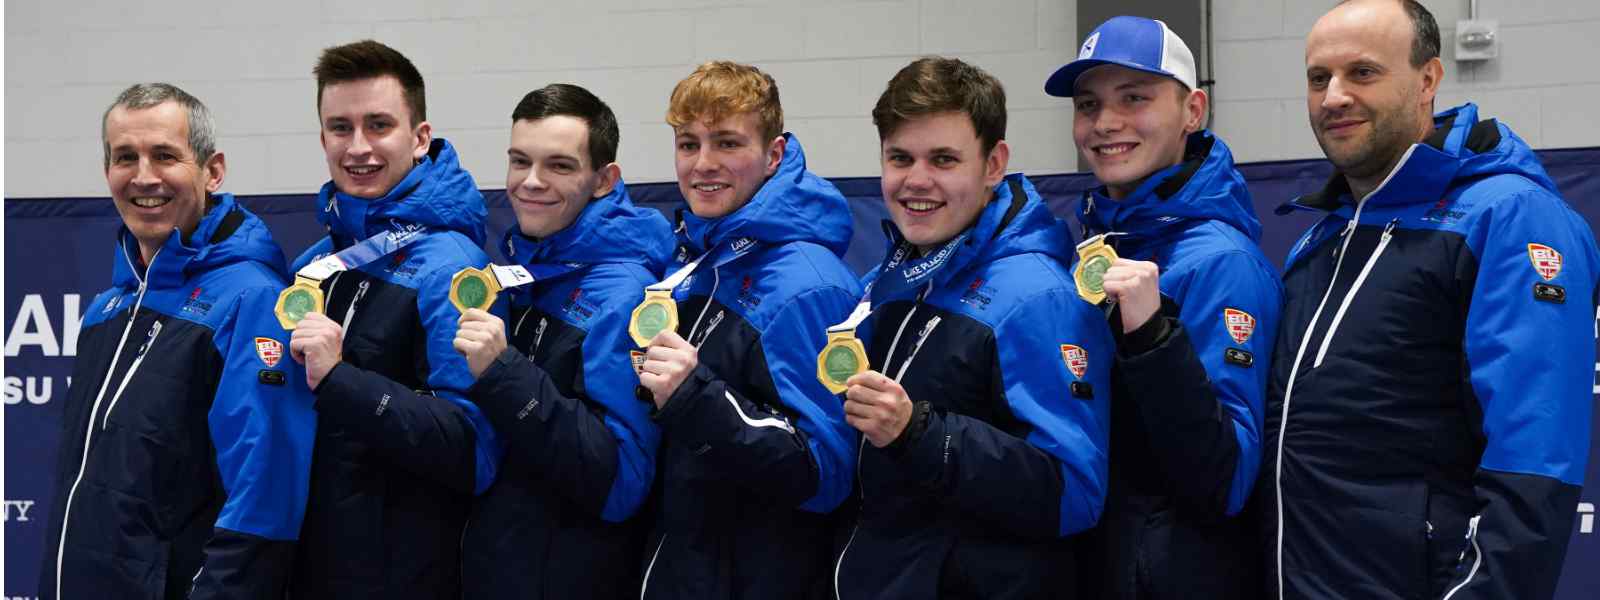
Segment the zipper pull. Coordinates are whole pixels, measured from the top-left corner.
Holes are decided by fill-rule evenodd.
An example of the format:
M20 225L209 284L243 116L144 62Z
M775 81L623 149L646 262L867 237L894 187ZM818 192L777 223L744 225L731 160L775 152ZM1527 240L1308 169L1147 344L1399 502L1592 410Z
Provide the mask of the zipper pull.
M136 352L135 356L138 357L145 355L162 328L162 322L158 320L153 323L151 328L148 332L144 341Z

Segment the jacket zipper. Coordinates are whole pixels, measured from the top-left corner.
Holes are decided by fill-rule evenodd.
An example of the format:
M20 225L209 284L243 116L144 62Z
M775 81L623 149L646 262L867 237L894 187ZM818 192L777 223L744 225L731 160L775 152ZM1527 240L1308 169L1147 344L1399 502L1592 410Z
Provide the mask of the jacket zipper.
M1274 489L1276 529L1275 544L1275 565L1278 600L1285 600L1283 565L1283 549L1284 541L1282 479L1283 448L1288 425L1288 415L1298 371L1316 324L1337 282L1339 273L1349 244L1360 221L1361 212L1369 199L1381 192L1408 161L1417 146L1413 145L1407 149L1393 169L1375 189L1357 201L1355 212L1346 225L1336 257L1334 269L1327 288L1312 317L1294 358L1286 388L1280 416L1279 434L1276 446ZM1375 251L1366 268L1369 269L1395 224L1392 220L1385 230L1385 239L1380 241L1380 249ZM1329 339L1336 324L1332 322L1325 339ZM1352 284L1352 294L1359 281ZM1319 350L1318 365L1322 361Z
M112 396L111 401L103 417L102 424L102 431L108 426L109 418L125 389L153 345L162 329L161 321L154 321L145 341L136 352L136 356Z
M898 383L922 345L941 319L934 315L919 334L919 338L894 379ZM905 329L914 315L922 300L932 289L932 282L919 296L897 329L886 356L886 360L891 359ZM834 578L836 600L843 600L839 580L842 564L855 537L859 530L860 520L859 514L851 533L836 562ZM864 488L860 482L860 472L862 455L866 439L864 434L858 442L856 477L859 501L864 505Z
M364 279L359 282L357 291L351 302L347 307L347 310L341 325L341 331L348 332L351 321L355 313L357 304L364 296L368 290L370 285L370 280Z
M1379 244L1364 265L1350 289L1346 294L1334 316L1320 346L1313 364L1313 368L1319 367L1322 363L1335 333L1352 300L1370 273L1373 267L1392 239L1392 231L1398 223L1398 218L1388 223L1382 233Z
M60 599L62 581L64 556L71 510L76 490L80 483L86 468L88 455L94 431L93 420L107 389L135 321L147 288L148 266L143 276L137 275L139 272L124 249L123 255L129 266L139 280L135 305L130 310L127 323L120 339L104 380L95 400L91 407L91 412L86 429L84 448L80 461L80 467L71 485L63 513L62 530L58 541L57 566L55 585L55 596ZM152 264L159 255L160 249L149 260Z
M701 322L715 297L715 294L720 284L720 273L714 265L713 270L713 286L708 296L705 304L697 317L695 322L691 328L687 340L692 340L701 323ZM698 348L698 344L694 345ZM703 343L704 339L700 341Z

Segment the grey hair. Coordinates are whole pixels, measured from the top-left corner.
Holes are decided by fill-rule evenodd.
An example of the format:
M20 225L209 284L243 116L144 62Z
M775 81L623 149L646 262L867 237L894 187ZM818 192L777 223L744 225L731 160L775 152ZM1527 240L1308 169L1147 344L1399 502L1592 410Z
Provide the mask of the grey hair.
M110 160L110 146L107 138L106 123L111 111L119 107L133 110L151 108L168 101L174 101L186 109L188 125L188 142L191 149L195 152L198 164L204 165L215 152L215 128L213 119L208 109L198 98L171 84L156 82L135 84L121 92L116 99L104 112L102 118L102 138L104 167L109 168Z

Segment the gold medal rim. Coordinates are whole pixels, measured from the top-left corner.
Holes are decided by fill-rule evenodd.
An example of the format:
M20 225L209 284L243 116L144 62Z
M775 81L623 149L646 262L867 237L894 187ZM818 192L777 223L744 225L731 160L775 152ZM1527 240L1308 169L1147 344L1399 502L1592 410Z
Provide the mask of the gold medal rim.
M848 387L843 384L834 382L827 374L825 363L826 357L834 348L843 347L847 349L854 355L858 362L857 374L864 372L869 368L868 360L863 343L850 332L831 334L829 340L818 354L817 359L817 378L827 389L836 394L844 392Z
M297 280L296 282L280 291L274 310L275 315L282 327L286 330L294 330L298 324L298 320L290 320L286 314L285 303L287 299L294 290L299 289L305 290L311 295L314 305L312 312L322 313L324 306L324 296L319 286L304 280Z
M456 273L452 278L449 293L449 301L462 313L472 307L468 307L460 299L458 292L461 282L468 278L473 278L482 281L488 291L484 310L493 305L497 298L499 286L496 278L486 270L472 267L467 267Z
M650 339L643 336L639 328L639 319L642 312L651 305L663 305L667 313L667 322L662 331L676 330L678 326L678 314L676 308L676 303L667 292L659 291L647 291L645 298L635 308L631 313L628 328L629 335L636 343L640 347L648 346Z

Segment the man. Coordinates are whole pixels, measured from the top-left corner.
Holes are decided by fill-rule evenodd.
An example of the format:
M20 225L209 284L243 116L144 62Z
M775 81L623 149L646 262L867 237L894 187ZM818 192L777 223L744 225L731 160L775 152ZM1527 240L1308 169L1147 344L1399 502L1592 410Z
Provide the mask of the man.
M1589 447L1593 376L1597 247L1587 224L1568 207L1530 149L1503 124L1480 119L1472 103L1432 115L1442 72L1437 24L1427 10L1412 0L1364 0L1340 4L1317 21L1306 41L1309 124L1336 171L1325 189L1296 200L1293 206L1326 214L1294 247L1285 263L1286 301L1270 384L1263 482L1270 587L1275 598L1551 598L1571 529Z
M691 213L680 215L681 267L656 289L670 290L680 321L647 341L639 376L641 399L654 403L654 419L662 429L660 512L648 541L642 593L643 598L798 598L825 582L832 512L850 491L853 446L840 403L813 374L828 326L845 318L860 295L859 285L841 259L853 231L848 206L836 187L806 170L804 152L795 136L784 133L777 86L770 76L751 66L714 61L701 66L673 89L666 121L675 129L677 182Z
M644 529L634 515L651 489L660 434L649 418L648 405L635 398L636 377L628 353L637 348L627 333L630 313L642 301L644 287L660 279L675 244L670 226L658 211L631 204L615 161L620 132L612 109L583 87L556 83L528 93L513 110L506 190L519 227L504 234L505 255L535 278L526 288L516 288L511 301L512 347L507 347L506 322L477 308L464 313L454 342L477 381L468 392L510 447L496 481L478 501L463 540L464 598L624 598L635 594Z
M388 47L370 40L325 49L316 66L321 139L332 179L320 189L318 219L331 233L295 260L296 275L316 281L325 298L325 314L309 313L295 328L291 344L295 360L305 363L307 382L316 394L319 425L311 498L303 536L307 543L297 559L294 596L310 598L459 598L461 532L473 498L491 483L501 449L488 422L464 394L473 381L465 360L452 349L459 313L448 299L451 278L464 268L485 266L482 197L446 140L433 138L425 114L423 78L408 59ZM492 311L504 315L502 302Z
M1057 70L1046 83L1046 92L1074 100L1074 144L1104 186L1086 193L1077 211L1087 235L1104 234L1119 256L1104 274L1104 292L1114 307L1110 324L1118 344L1113 374L1111 479L1106 511L1083 557L1086 598L1248 598L1260 593L1254 522L1240 517L1259 470L1263 405L1270 353L1282 294L1276 272L1257 246L1261 228L1248 191L1226 144L1203 128L1209 97L1196 87L1194 61L1186 44L1161 21L1123 15L1106 21L1088 36L1078 59Z
M104 168L112 199L123 223L117 235L112 287L93 298L80 329L79 351L63 415L63 432L39 588L45 598L282 598L305 507L315 423L310 394L297 367L283 357L287 334L273 317L273 304L286 276L283 256L264 223L219 189L226 173L225 155L215 150L214 126L209 111L198 99L170 84L146 82L126 88L102 116Z
M859 466L860 517L839 558L833 578L839 598L1058 598L1073 594L1073 534L1090 528L1100 515L1105 489L1111 339L1098 309L1078 298L1069 268L1071 233L1052 215L1025 176L1004 174L1009 158L1004 90L994 77L957 59L923 58L901 69L889 82L872 113L881 141L883 195L893 223L889 252L870 290L871 314L858 330L873 369L847 379L845 411L849 424L864 435Z

